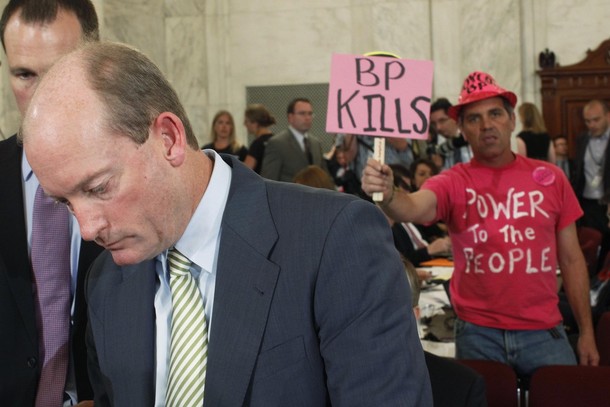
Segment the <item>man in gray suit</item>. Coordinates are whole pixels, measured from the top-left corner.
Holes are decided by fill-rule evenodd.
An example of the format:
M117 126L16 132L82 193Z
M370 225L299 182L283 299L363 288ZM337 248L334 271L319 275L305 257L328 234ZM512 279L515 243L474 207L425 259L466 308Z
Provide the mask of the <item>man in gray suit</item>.
M295 175L309 165L316 165L328 172L326 164L324 160L322 146L318 139L308 133L312 125L314 115L311 102L305 98L296 98L291 101L287 108L287 116L289 128L273 137L268 141L265 152L261 174L264 178L281 181L292 182Z
M78 219L83 238L97 242L107 249L91 267L86 289L90 320L88 332L89 368L97 406L177 405L166 401L169 394L185 395L184 387L167 385L174 379L174 340L193 339L189 349L202 358L198 373L187 375L204 383L194 387L202 396L192 405L223 406L428 406L432 404L429 381L410 303L409 287L383 215L376 207L356 197L264 180L231 157L201 151L178 97L156 66L142 54L123 45L108 43L85 46L59 62L44 78L26 114L21 131L26 154L45 191L68 205ZM196 334L186 337L173 329L179 323L174 256L178 252L194 293L195 313L206 320L195 328Z

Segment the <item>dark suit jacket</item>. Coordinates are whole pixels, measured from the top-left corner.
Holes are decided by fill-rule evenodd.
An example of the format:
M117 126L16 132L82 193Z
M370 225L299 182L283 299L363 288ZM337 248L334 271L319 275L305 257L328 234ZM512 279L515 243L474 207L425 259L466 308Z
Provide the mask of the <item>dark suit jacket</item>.
M425 352L425 358L429 373L432 387L434 402L434 407L487 407L485 378L474 370L449 359L440 357L427 352Z
M430 260L432 258L429 254L427 248L416 249L413 245L411 238L408 233L404 228L401 223L395 223L392 227L393 238L396 249L415 266L418 267L423 262Z
M275 135L268 141L265 152L261 174L264 178L279 181L292 182L295 175L301 170L307 167L309 163L306 156L301 147L290 130L288 129ZM319 166L328 172L320 141L313 136L308 136L310 143L310 148L312 155L312 164Z
M576 138L576 153L572 174L572 182L576 195L581 200L585 184L584 163L584 159L590 137L588 134L582 134ZM605 159L603 178L604 195L610 194L610 142L608 142L604 155Z
M0 344L0 404L8 406L33 406L41 367L39 363L38 338L32 284L32 274L28 252L26 223L24 206L21 167L22 148L13 137L0 142ZM92 391L87 377L86 362L85 332L87 321L86 306L83 295L84 277L89 266L102 249L96 244L89 242L82 242L79 260L74 323L72 334L72 351L74 356L78 395L80 399L92 398Z
M232 178L228 200L223 216L205 389L205 406L430 406L431 398L427 372L412 310L408 283L384 217L373 205L350 195L264 180L234 159L224 156L232 167ZM123 268L117 266L107 252L92 265L86 288L90 321L88 333L89 367L97 406L152 406L155 398L155 320L154 299L156 287L155 259Z

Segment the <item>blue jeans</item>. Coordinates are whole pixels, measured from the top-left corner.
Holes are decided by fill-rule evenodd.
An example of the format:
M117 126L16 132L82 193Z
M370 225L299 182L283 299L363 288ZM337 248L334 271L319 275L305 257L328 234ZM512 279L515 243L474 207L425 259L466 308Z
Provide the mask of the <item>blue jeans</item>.
M562 324L547 330L505 330L480 326L456 318L454 329L456 341L456 359L483 359L503 362L511 366L519 376L528 377L539 367L549 365L576 365L576 357L572 348L569 343Z

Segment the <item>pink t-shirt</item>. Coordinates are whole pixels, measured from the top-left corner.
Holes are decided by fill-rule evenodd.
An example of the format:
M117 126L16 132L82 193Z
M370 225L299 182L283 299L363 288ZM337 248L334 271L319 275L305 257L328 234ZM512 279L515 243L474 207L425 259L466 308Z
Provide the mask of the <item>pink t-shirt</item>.
M450 291L456 313L461 319L482 326L504 329L548 329L560 323L561 317L558 306L556 271L557 266L556 243L557 232L574 222L583 213L568 181L561 169L550 163L530 159L517 155L513 162L503 168L490 168L481 165L473 159L469 163L459 164L427 181L422 187L435 193L437 198L437 220L443 220L448 226L453 245L455 271L451 280Z

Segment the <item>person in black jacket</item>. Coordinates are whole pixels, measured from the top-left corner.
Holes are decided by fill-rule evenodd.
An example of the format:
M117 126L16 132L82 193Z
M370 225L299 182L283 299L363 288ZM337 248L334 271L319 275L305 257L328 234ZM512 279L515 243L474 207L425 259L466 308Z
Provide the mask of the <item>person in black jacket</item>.
M485 379L478 373L472 369L447 358L437 356L429 352L424 352L432 388L434 407L482 407L487 406ZM419 300L421 289L421 282L418 277L416 269L408 260L403 257L403 262L412 293L412 304L416 317L419 318Z

